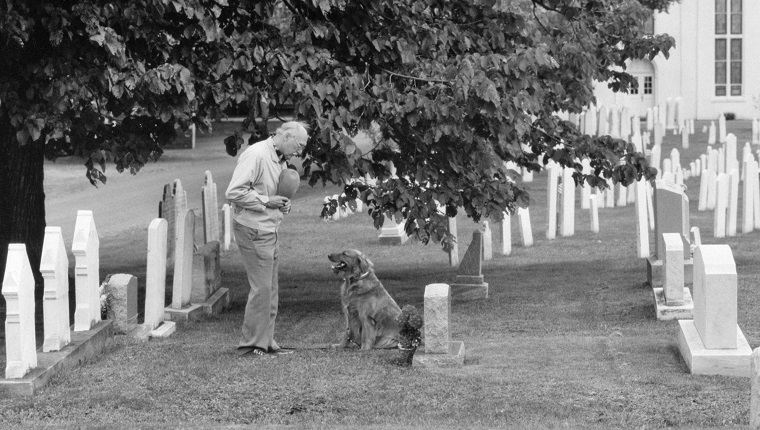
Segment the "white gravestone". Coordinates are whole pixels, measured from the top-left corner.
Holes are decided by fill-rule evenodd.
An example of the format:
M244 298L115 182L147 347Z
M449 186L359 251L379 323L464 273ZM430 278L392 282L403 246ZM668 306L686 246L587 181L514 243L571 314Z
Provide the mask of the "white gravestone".
M609 121L609 116L608 110L606 106L602 105L598 110L598 131L597 136L604 136L609 134L609 126L608 119Z
M166 266L165 262L167 254L167 223L161 219L154 219L150 224L148 230L145 307L144 324L155 338L168 336L177 328L173 322L164 322L165 293L166 287Z
M707 374L746 377L750 376L750 358L752 351L737 323L737 277L736 266L730 247L726 245L701 245L694 249L693 320L679 320L680 331L678 341L680 351L692 374Z
M726 230L726 235L730 237L736 236L737 232L738 204L739 186L740 178L738 170L734 168L730 172L728 176L729 182L729 194Z
M6 306L5 335L6 359L5 378L10 379L21 378L37 365L35 322L34 278L24 244L9 244L5 271L3 279L2 292Z
M522 245L525 247L529 247L533 245L533 239L529 208L525 208L519 207L517 211L518 220L520 228Z
M551 240L556 238L557 226L558 202L558 184L560 168L556 164L547 165L547 221L546 239Z
M465 349L463 341L450 341L451 287L447 284L430 284L425 287L424 298L424 323L423 327L425 343L425 351L414 354L413 367L458 367L464 364Z
M219 220L217 200L217 186L213 179L212 175L210 171L206 171L205 174L204 184L201 191L203 215L204 239L204 243L219 240Z
M716 129L714 121L711 121L708 131L708 145L713 145L717 142L716 135Z
M486 261L491 260L493 257L492 234L489 223L488 221L482 221L480 229L482 233L483 239L483 260Z
M512 246L511 223L511 216L508 212L503 212L503 218L500 223L501 243L501 255L510 255L512 250Z
M44 301L43 305L44 335L43 352L59 351L71 341L69 303L69 282L68 271L69 263L62 234L61 227L46 227L45 231L40 268L44 281Z
M589 209L589 197L591 194L591 188L589 184L584 180L581 186L581 209ZM591 174L590 160L588 158L584 158L581 163L582 165L582 174Z
M615 206L615 200L614 185L613 185L609 187L604 191L605 201L605 207L610 208L614 208Z
M561 214L560 235L564 237L574 236L575 194L575 183L572 174L575 169L563 168L560 170L562 177L562 187Z
M223 234L222 251L229 251L230 249L233 237L233 230L231 212L229 204L225 203L222 208L223 220Z
M448 253L449 257L449 263L450 267L456 267L459 265L458 248L458 239L457 224L456 217L448 217L448 232L453 238L453 243L452 243ZM445 214L445 208L444 211Z
M718 119L718 142L721 143L725 143L726 141L727 136L726 127L726 119L724 114L721 114Z
M599 232L598 203L597 202L598 195L592 195L589 197L590 215L590 227L592 232L597 233Z
M725 172L729 173L732 169L739 169L737 158L737 139L735 135L730 133L726 136L725 151Z
M635 203L636 219L637 241L637 256L640 258L644 258L648 257L650 253L649 248L649 235L646 196L647 191L646 184L646 180L643 178L634 184L636 195Z
M757 165L752 158L745 163L746 178L743 183L742 196L742 232L746 234L752 232L754 229L754 197L753 188L755 184L755 180L753 179L758 177Z
M99 270L99 240L93 217L92 211L86 210L79 210L77 214L72 249L76 262L75 269L76 303L74 331L88 331L101 319L99 289L100 285Z
M451 309L450 302L450 286L447 284L431 284L426 286L424 294L424 317L425 353L449 353L449 346L450 338L449 325Z
M627 189L623 184L622 182L619 183L614 186L617 190L617 197L616 206L619 207L625 207L627 204Z
M708 170L706 173L706 179L705 181L707 186L706 197L706 210L714 210L716 206L717 199L718 185L717 176L718 174L712 171Z
M406 243L409 238L404 230L404 223L396 221L395 217L389 217L385 215L385 219L382 227L381 232L378 236L379 242L380 244L399 245ZM335 213L341 212L339 211Z
M760 229L760 177L756 174L750 176L753 183L752 188L753 199L752 197L753 204L754 224L755 229ZM753 172L758 172L758 161L752 160L753 165L751 168Z
M681 143L682 149L688 149L689 147L689 135L688 130L687 130L683 127L682 126L680 130L681 134Z
M675 306L684 304L684 255L683 242L679 233L663 233L663 240L665 247L663 278L663 291L665 298L665 302L667 306Z
M174 271L171 308L179 310L190 304L190 298L192 290L192 267L194 248L195 224L195 216L193 211L188 210L178 218L178 225L183 228L178 234L176 240L176 251Z
M717 178L716 182L717 186L716 202L714 212L714 238L722 238L726 236L727 213L729 197L729 177L724 173L720 173Z

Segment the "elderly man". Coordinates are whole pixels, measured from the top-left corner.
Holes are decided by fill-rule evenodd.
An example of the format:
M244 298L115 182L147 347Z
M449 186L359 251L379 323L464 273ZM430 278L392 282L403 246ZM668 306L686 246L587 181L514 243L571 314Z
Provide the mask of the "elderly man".
M233 207L233 228L243 264L246 270L250 289L248 296L242 328L242 337L236 350L239 355L246 354L256 356L291 354L293 350L281 348L274 339L275 320L278 309L278 230L284 214L290 212L291 204L288 198L276 195L280 173L286 168L286 162L294 155L302 153L308 139L308 134L305 126L298 122L284 122L272 137L254 144L241 153L225 195Z

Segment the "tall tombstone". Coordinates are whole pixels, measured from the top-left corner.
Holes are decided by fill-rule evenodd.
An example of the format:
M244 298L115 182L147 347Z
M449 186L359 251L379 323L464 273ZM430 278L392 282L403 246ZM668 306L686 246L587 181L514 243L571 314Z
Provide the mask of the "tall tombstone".
M621 138L620 113L620 112L617 106L611 106L610 111L610 122L609 120L610 127L610 136L617 139Z
M705 172L707 189L706 194L706 210L714 210L716 206L717 198L717 190L718 186L717 177L717 173L709 170Z
M558 183L560 167L553 163L548 165L546 169L547 173L547 222L546 239L551 240L556 238L557 226L558 202Z
M726 231L726 235L730 237L736 236L737 232L738 206L738 201L740 176L738 170L733 168L728 175L729 183L729 188Z
M657 145L652 147L650 155L650 166L658 169L658 176L661 176L661 169L660 165L661 155L661 146Z
M177 215L176 210L176 206L174 190L174 183L169 183L164 185L162 200L159 204L159 213L158 217L166 220L168 224L168 235L167 237L168 243L173 244L176 236L176 219ZM174 258L174 251L173 246L169 246L167 260L171 264L173 264Z
M661 260L665 252L661 234L666 233L676 233L680 234L684 245L684 259L690 259L689 226L689 201L682 186L661 180L655 180L655 187L654 209L655 215L655 256L657 260Z
M473 233L473 238L458 268L456 279L451 285L452 292L456 297L464 299L479 299L488 297L488 283L485 284L482 273L483 251L483 239L481 230L475 230Z
M636 115L631 116L631 134L640 136L641 134L641 120L638 114L634 114Z
M523 208L521 207L517 209L518 224L519 223L521 238L522 245L525 247L529 247L533 245L533 237L531 224L530 219L530 215L529 208Z
M71 341L69 303L69 283L68 270L69 264L61 227L46 227L41 257L40 270L44 280L44 300L43 305L44 335L43 352L59 351Z
M726 120L725 116L722 112L719 116L718 121L718 141L721 143L725 143L726 141L727 134L726 129Z
M605 201L605 207L610 208L614 208L615 206L615 200L614 185L609 187L604 191Z
M604 136L609 134L609 115L608 110L606 106L603 105L598 108L598 136Z
M646 200L648 220L649 229L652 231L655 231L655 217L654 206L653 201L654 189L651 183L648 180L645 185L646 193Z
M663 177L667 174L673 173L674 172L672 160L669 158L665 158L667 159L662 160L662 175Z
M647 214L646 195L647 191L645 179L642 178L635 183L634 188L635 186L636 197L635 201L637 241L637 256L640 258L644 258L648 257L650 253L649 246L649 234Z
M189 305L192 289L193 258L194 248L195 224L195 215L190 209L179 215L178 224L182 229L177 236L176 241L176 247L177 253L175 259L173 283L171 308L179 310Z
M575 208L575 183L572 176L573 170L565 167L560 170L562 177L562 190L561 213L560 236L564 237L574 236Z
M717 192L716 197L716 202L714 212L714 238L722 238L726 236L727 214L730 188L729 177L724 173L720 173L717 178L716 183Z
M688 130L683 127L680 128L681 138L681 145L683 149L688 149L689 147L689 135Z
M449 284L430 284L426 286L424 294L424 319L425 353L434 353L436 354L449 353L449 347L450 337L449 324L451 311L450 288Z
M755 229L760 229L760 178L757 174L753 174L755 175L750 176L752 183L753 181L752 190L753 197L752 199L753 203L754 225ZM750 162L754 165L750 168L755 172L759 171L758 170L758 163L755 159Z
M746 234L752 232L754 229L754 196L753 190L755 183L754 178L758 178L757 164L753 159L749 159L745 164L746 178L743 183L742 196L742 232Z
M400 223L396 221L395 216L390 217L384 214L385 218L381 232L378 236L379 242L380 244L391 245L401 245L407 242L408 237L404 229L404 222ZM336 214L340 212L339 210Z
M503 212L503 217L501 223L500 221L501 253L503 255L510 255L512 250L511 218L511 215L507 212Z
M621 182L613 186L617 189L617 199L615 205L618 207L623 207L627 205L627 189L625 185Z
M592 105L588 107L585 113L585 128L584 133L590 136L596 136L598 128L597 129L596 108Z
M459 265L458 246L458 237L457 224L456 217L448 217L448 222L447 224L448 232L453 238L453 242L448 252L449 258L449 263L450 267L455 267Z
M708 131L708 145L713 145L717 142L715 122L711 120Z
M651 108L647 108L646 117L646 130L650 131L654 129L654 123L655 121L653 108L649 107Z
M675 107L675 99L669 96L666 100L666 118L665 125L668 130L672 130L676 128Z
M37 365L35 322L34 276L27 255L25 244L9 244L3 281L2 292L6 305L5 338L6 359L5 378L10 379L21 378Z
M482 234L483 240L483 260L486 261L493 259L492 234L490 227L489 222L485 220L481 222L480 230Z
M148 237L145 304L144 324L151 330L156 329L164 320L166 277L167 238L168 226L167 222L162 219L154 219L150 224L148 230Z
M660 103L657 107L657 114L658 112L657 121L658 123L662 124L663 128L663 132L664 131L667 119L667 115L666 104L664 103Z
M626 141L630 135L633 134L632 129L631 115L628 106L623 105L620 111L620 131L621 137Z
M708 156L707 161L708 169L716 174L720 173L719 162L719 151L712 148L708 148Z
M701 245L694 248L693 320L679 320L680 331L678 339L679 349L692 374L712 374L741 377L750 377L750 358L752 351L737 322L737 275L736 266L731 249L728 245Z
M600 195L596 194L589 197L590 203L589 201L590 211L590 227L592 232L597 233L599 232L598 204L597 200Z
M671 151L670 155L671 165L674 170L674 171L679 167L681 166L680 153L677 148L673 148Z
M591 188L589 184L584 180L581 186L581 199L580 197L581 205L581 209L589 209L589 197L591 194ZM591 174L590 160L588 158L584 158L581 163L582 165L582 174Z
M660 146L662 143L664 137L665 131L664 124L659 122L657 123L656 123L653 131L654 141L654 146Z
M204 184L201 191L202 198L204 237L204 243L220 240L219 233L219 217L217 197L217 186L213 179L212 175L210 171L206 171L205 174Z
M222 251L229 251L233 237L233 229L232 222L231 209L229 204L225 203L222 208L223 220L223 234Z
M101 320L99 290L100 283L99 272L99 240L93 217L92 210L79 210L76 219L72 249L76 261L75 270L76 303L74 331L88 331Z
M737 138L733 133L729 133L726 137L725 148L725 171L729 174L732 169L739 169L737 157Z
M708 173L706 169L699 177L699 203L696 210L702 211L707 210L707 193L709 186L707 182L710 175Z

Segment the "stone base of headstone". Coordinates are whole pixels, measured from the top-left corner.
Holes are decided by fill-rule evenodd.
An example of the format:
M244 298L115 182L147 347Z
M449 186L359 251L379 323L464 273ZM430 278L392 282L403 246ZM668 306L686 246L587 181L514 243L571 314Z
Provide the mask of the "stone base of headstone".
M449 354L443 354L439 353L435 354L429 354L422 352L415 353L412 365L413 367L430 368L443 368L460 367L464 365L465 349L463 341L449 341Z
M146 342L150 339L150 335L151 331L145 324L141 324L130 325L130 329L126 335L132 340L136 342Z
M690 370L690 374L713 375L720 375L738 377L751 377L751 358L752 350L741 330L737 325L737 349L707 349L704 345L693 321L694 320L679 320L680 331L678 337L679 349L683 358Z
M171 321L164 321L155 329L150 332L150 337L163 338L169 337L171 335L176 331L176 323Z
M215 293L208 298L204 303L196 303L196 305L202 306L204 314L209 315L213 315L218 314L229 308L230 298L229 289L225 288L219 288Z
M646 258L647 266L647 281L650 287L654 288L663 286L663 261L650 256ZM693 258L684 259L684 284L688 285L693 283Z
M164 317L165 321L181 322L180 323L204 319L203 318L206 314L203 306L196 304L191 304L181 309L175 309L171 307L164 307Z
M104 320L95 324L89 331L71 331L71 342L59 351L47 352L42 352L42 348L37 350L37 366L22 378L16 379L0 379L0 398L31 396L48 383L52 377L60 373L66 372L99 355L113 342L113 323L109 320Z
M693 300L689 288L684 287L684 297L683 304L679 305L667 305L663 288L653 288L653 292L655 304L655 309L657 320L669 320L692 319L694 306Z
M408 241L408 237L403 229L403 224L399 224L397 229L392 227L388 228L384 227L381 231L380 235L378 237L380 245L402 245Z
M478 276L466 275L457 275L453 283L450 284L452 300L463 300L486 299L488 298L488 283L483 282L484 279L482 275Z

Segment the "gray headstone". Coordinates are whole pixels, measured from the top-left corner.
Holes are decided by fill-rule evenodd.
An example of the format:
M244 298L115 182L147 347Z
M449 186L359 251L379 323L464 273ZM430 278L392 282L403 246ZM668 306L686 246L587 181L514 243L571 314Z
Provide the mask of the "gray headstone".
M193 256L193 261L192 290L190 300L191 303L203 303L219 289L221 285L220 266L220 243L212 240L197 250Z
M138 315L137 308L137 294L138 282L135 276L127 274L113 274L108 280L106 287L106 291L109 295L109 306L107 314L108 319L113 321L114 334L128 334L131 329L130 325L136 324Z

